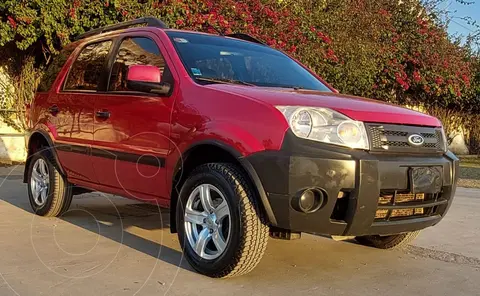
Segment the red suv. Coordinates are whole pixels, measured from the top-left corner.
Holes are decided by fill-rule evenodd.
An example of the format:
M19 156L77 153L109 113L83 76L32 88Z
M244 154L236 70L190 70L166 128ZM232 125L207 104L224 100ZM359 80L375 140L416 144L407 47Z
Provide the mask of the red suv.
M95 190L157 204L170 209L170 228L175 232L190 264L200 273L213 277L226 277L248 273L258 264L266 248L268 236L289 239L304 232L356 238L359 243L380 248L391 248L408 243L421 229L437 224L445 215L454 197L459 161L448 149L441 122L434 117L377 101L339 94L314 73L287 55L243 34L221 36L169 29L156 18L144 18L91 31L66 47L47 69L29 113L30 128L25 176L30 201L35 213L44 216L58 216L68 210L73 195Z

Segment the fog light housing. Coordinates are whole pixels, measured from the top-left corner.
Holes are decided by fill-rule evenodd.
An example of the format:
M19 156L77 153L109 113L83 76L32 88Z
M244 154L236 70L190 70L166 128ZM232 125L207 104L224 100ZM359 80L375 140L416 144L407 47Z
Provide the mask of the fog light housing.
M312 213L320 209L323 205L325 203L326 195L323 191L315 188L311 188L300 191L292 200L292 207L296 210L305 213Z

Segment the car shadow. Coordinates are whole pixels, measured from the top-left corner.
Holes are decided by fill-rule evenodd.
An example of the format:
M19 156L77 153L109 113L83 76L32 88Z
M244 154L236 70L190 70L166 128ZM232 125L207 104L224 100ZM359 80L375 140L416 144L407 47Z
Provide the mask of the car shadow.
M123 198L108 196L98 193L91 193L85 195L75 196L71 208L58 219L113 241L164 262L189 271L194 271L183 258L182 252L167 245L161 241L172 241L175 236L170 234L169 211L150 204L139 204ZM11 174L0 174L1 178L7 182L14 181L18 189L6 194L2 192L0 199L20 209L33 214L31 207L28 200L25 186L18 186L20 175L19 172ZM145 236L145 232L153 234ZM139 231L141 235L134 233ZM173 242L169 245L175 246ZM156 231L160 229L160 234ZM168 237L164 239L167 233Z
M169 210L160 208L154 205L141 203L115 204L114 206L109 202L92 205L84 205L78 202L67 212L61 217L62 220L97 234L98 230L96 223L84 223L86 217L93 214L102 225L112 229L112 231L102 229L100 235L162 261L187 270L194 271L183 259L182 252L162 243L165 233L170 236L170 217ZM130 231L131 228L140 230L140 232L161 230L161 233L151 240ZM115 231L120 228L124 231Z
M188 271L194 270L183 258L176 236L169 231L169 210L159 209L156 205L142 204L126 199L95 192L75 197L70 210L63 215L60 220L117 243L147 255L154 259ZM336 242L327 237L307 235L303 235L301 240L288 241L269 239L267 251L265 255L253 272L249 274L231 281L242 285L247 283L260 286L274 284L279 281L288 280L299 272L318 278L324 278L330 281L335 281L340 274L352 279L356 279L359 271L367 268L376 268L384 272L401 267L404 263L399 259L403 252L384 252L359 245L353 240L342 242ZM27 198L26 187L17 180L11 180L16 175L21 175L20 170L6 179L8 190L2 190L0 198L14 206L27 212L32 213L31 207ZM97 222L101 224L100 233Z

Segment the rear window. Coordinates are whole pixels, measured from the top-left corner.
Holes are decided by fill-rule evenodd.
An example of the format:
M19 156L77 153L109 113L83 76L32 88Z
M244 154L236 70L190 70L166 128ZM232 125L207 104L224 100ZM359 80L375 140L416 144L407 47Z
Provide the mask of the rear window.
M47 69L42 77L37 90L39 92L48 92L51 88L53 84L64 65L67 60L74 50L76 45L72 44L72 45L68 46L60 51L60 52L47 67Z
M64 86L64 90L86 90L93 91L97 90L98 85L101 78L110 49L112 45L112 41L105 41L87 45L80 53L71 68Z

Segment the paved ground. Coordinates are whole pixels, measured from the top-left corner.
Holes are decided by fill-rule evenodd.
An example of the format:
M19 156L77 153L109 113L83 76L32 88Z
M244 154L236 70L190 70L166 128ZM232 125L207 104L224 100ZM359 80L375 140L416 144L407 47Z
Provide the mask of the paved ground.
M69 212L62 219L47 219L32 215L21 176L23 168L19 167L6 179L12 168L0 168L0 295L199 295L333 295L480 295L480 190L460 188L449 215L436 227L425 230L408 251L382 251L361 246L351 242L336 242L326 238L307 235L296 241L282 241L270 240L267 252L257 269L247 276L226 280L216 280L198 275L183 261L176 236L168 232L168 214L160 214L152 207L139 205L127 200L95 193L76 198Z

